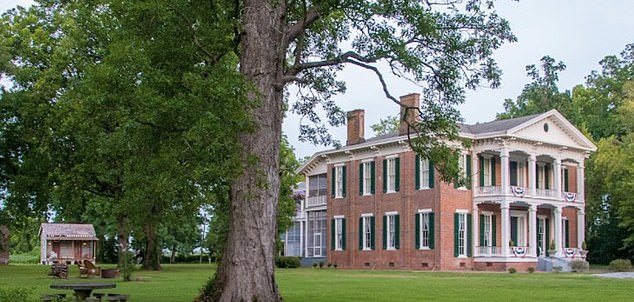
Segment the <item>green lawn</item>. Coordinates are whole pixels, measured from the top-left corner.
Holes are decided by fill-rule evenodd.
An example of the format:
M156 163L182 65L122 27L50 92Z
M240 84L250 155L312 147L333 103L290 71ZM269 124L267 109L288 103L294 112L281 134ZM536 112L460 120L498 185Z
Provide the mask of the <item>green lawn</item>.
M625 280L600 278L587 274L569 273L515 273L484 273L468 272L464 273L344 270L303 268L301 269L279 269L277 275L277 281L285 301L470 301L523 301L532 300L563 301L631 301L634 294L634 279ZM131 294L131 301L161 301L168 302L191 301L205 281L211 276L214 266L208 265L165 265L161 272L135 272L133 282L122 282L118 280L116 289L104 291ZM49 285L55 282L84 282L88 280L78 278L77 267L72 267L68 280L52 280L47 274L50 268L39 265L10 265L0 267L0 289L11 287L24 287L33 289L34 297L46 293L59 293L64 291L50 289ZM99 282L110 281L97 278L88 281Z

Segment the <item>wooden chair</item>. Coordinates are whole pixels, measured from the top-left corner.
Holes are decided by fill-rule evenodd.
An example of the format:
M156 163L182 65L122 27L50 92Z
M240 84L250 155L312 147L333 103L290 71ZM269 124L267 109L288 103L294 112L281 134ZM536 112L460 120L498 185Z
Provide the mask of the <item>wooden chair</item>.
M101 268L94 265L91 261L87 260L85 260L83 261L83 265L85 268L85 276L87 277L96 276L100 276L101 272ZM82 275L80 270L80 276Z
M68 275L68 266L64 264L54 263L51 267L51 271L48 276L53 276L53 278L57 277L62 279L66 279Z

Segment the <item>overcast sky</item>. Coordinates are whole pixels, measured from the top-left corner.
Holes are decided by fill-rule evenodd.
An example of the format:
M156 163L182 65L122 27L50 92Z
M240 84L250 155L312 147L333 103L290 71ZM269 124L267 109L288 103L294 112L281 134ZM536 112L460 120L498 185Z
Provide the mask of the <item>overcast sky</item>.
M518 42L505 45L495 53L495 57L503 72L501 88L493 90L484 88L468 93L466 103L459 107L466 122L470 124L494 120L496 113L503 111L502 102L507 98L515 99L530 80L526 75L525 66L531 64L538 64L541 57L548 55L566 64L567 69L560 74L559 86L561 90L567 90L578 84L582 84L585 78L591 71L600 69L598 62L607 55L617 55L630 43L634 43L634 1L624 0L524 0L519 2L507 0L496 1L497 13L508 20L514 33L518 37ZM385 99L377 80L366 71L353 67L348 67L340 74L340 78L347 82L347 93L336 98L343 110L365 109L366 138L372 136L369 126L378 122L380 118L398 113L398 106ZM298 118L289 114L284 124L284 131L294 148L298 157L302 157L324 149L326 147L297 142ZM417 92L417 88L402 80L392 78L389 83L392 94L396 96ZM17 5L27 5L34 2L25 0L0 0L0 11L4 11ZM344 126L332 130L335 138L345 143L346 130Z

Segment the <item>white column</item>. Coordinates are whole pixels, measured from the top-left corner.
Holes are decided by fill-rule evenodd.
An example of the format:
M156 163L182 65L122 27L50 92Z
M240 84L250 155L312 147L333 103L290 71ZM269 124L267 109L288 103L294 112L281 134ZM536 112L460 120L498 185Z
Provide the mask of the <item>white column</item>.
M577 167L577 197L576 197L579 202L581 202L585 203L585 191L584 193L585 188L584 183L585 179L584 174L584 167L583 163L579 163Z
M300 253L302 253L303 254L299 256L305 257L306 255L305 250L303 253L302 251L304 247L304 239L306 235L304 233L304 227L305 221L300 221Z
M500 208L501 208L501 241L502 241L501 245L502 253L501 253L503 257L507 257L509 254L509 245L510 233L509 222L510 224L509 206L506 201L502 201Z
M554 210L554 221L553 219L554 227L554 235L556 248L557 250L555 254L556 257L561 257L562 246L562 209L559 207L555 207Z
M531 204L528 209L529 213L529 246L530 244L529 252L529 256L537 256L537 231L536 216L536 212L537 210L536 205Z
M478 204L474 202L473 206L472 217L473 226L472 227L472 243L474 247L474 254L473 252L474 257L480 256L479 255L479 246L480 242L479 237L479 213Z
M585 239L585 211L582 209L578 209L577 214L577 247L580 248L582 247L582 243Z
M479 158L477 154L473 153L472 157L471 155L472 160L471 183L472 192L474 192L472 195L476 195L475 194L475 191L476 193L479 185L479 176L481 172L480 171ZM475 174L474 171L478 171Z
M536 196L536 157L534 154L530 154L528 160L528 173L529 195L532 196Z
M509 153L508 149L504 148L500 151L501 165L501 189L504 195L508 192L509 182ZM492 171L493 174L496 171Z
M557 158L557 159L554 160L553 175L554 180L553 181L553 186L555 197L559 199L562 199L562 195L561 190L562 192L561 183L561 160Z

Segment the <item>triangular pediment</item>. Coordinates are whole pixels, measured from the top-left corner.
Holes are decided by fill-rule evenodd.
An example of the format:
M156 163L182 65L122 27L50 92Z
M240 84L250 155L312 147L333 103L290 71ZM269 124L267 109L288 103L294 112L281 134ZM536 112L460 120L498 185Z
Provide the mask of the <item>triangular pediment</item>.
M523 139L551 144L572 148L592 151L596 150L596 146L558 112L556 110L552 110L543 114L537 116L513 128L508 130L507 135Z

